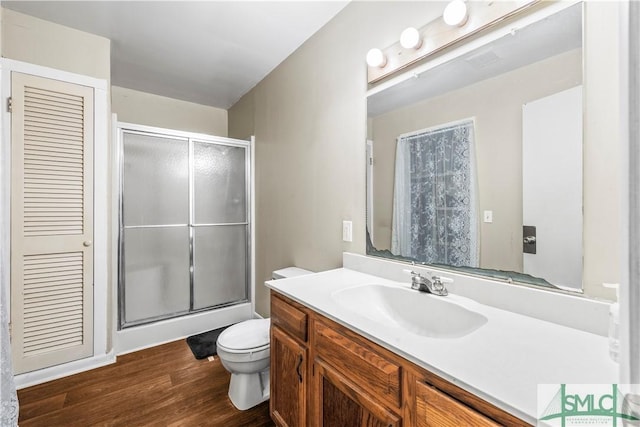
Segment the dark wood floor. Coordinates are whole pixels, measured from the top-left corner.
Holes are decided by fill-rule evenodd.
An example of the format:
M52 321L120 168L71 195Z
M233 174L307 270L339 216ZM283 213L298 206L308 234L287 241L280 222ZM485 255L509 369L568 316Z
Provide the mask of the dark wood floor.
M269 417L268 401L247 411L239 411L232 405L227 396L229 376L217 357L214 361L196 360L184 340L117 357L117 363L90 371L31 387L19 390L20 417L19 422L20 427L42 426L222 426L274 426Z

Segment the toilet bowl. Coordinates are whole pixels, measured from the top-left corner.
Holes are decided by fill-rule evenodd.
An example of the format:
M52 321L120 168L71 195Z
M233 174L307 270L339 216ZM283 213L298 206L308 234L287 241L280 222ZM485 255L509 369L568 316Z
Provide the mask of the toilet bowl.
M251 319L231 326L221 333L217 341L217 352L224 367L231 373L231 377L228 395L235 407L241 410L246 410L268 399L269 395L269 378L270 350L269 337L270 319Z

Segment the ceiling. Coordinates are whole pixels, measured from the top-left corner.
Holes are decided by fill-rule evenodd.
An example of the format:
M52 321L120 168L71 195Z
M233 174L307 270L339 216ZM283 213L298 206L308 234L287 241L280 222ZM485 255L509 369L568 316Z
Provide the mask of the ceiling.
M111 77L113 85L225 109L230 107L348 4L348 0L335 1L25 1L2 1L2 7L111 39Z
M582 47L582 4L576 4L539 21L524 27L512 33L441 65L368 97L368 116L373 117L482 81L568 51Z

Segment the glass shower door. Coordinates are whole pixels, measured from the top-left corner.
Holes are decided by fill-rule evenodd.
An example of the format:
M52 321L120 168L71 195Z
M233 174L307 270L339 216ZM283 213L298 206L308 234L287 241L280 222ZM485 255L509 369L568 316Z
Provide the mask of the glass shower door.
M188 176L189 152L188 140L127 132L123 133L123 177L122 208L123 243L120 256L122 260L121 283L127 284L121 294L121 323L129 325L188 312L190 307L189 210L189 180Z
M141 130L121 129L122 166L119 293L120 328L124 328L200 311L249 301L250 260L249 251L249 146L246 142L216 138L211 141L149 133Z
M194 200L193 239L194 267L193 308L198 309L247 300L248 280L248 237L247 172L248 155L246 147L198 142L194 142Z

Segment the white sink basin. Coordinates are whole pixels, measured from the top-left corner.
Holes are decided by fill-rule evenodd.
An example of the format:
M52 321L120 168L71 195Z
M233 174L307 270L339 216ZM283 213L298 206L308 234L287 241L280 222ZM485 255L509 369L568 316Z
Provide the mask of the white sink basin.
M376 284L369 284L344 289L334 292L331 296L343 307L350 310L375 322L396 325L401 328L419 335L436 338L458 338L468 334L479 328L487 322L487 318L481 314L466 308L450 300L448 296L437 296L410 289Z

